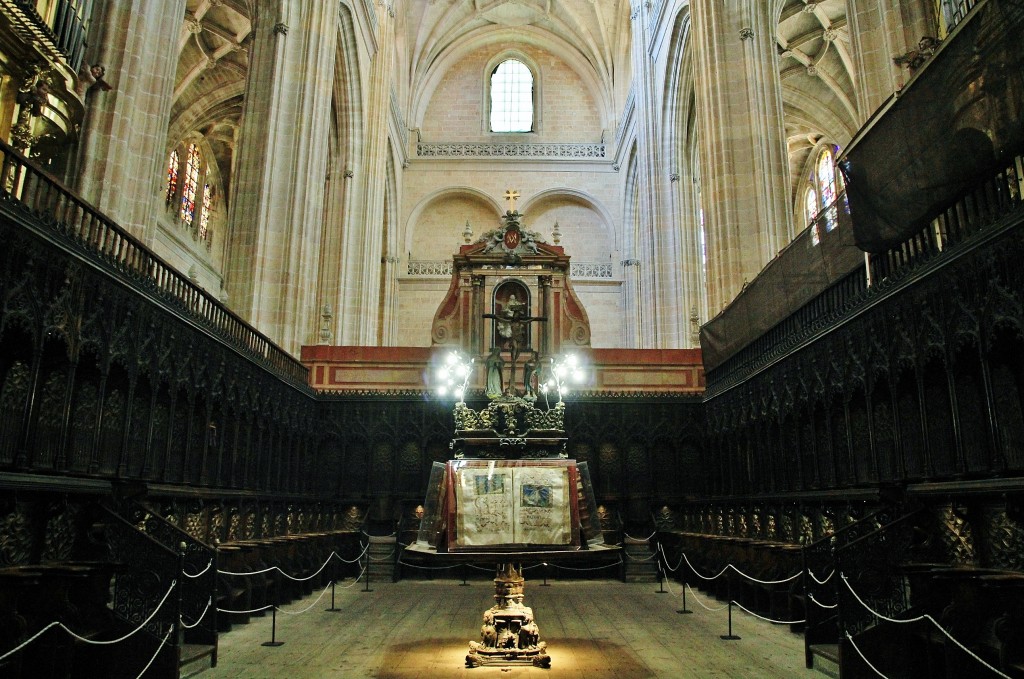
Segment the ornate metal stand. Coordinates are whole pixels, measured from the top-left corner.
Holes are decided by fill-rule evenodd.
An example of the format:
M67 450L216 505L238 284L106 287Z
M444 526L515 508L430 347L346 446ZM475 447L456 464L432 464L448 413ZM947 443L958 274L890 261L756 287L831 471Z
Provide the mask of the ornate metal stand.
M483 613L480 642L469 641L469 652L466 657L466 666L529 664L543 668L550 668L551 659L547 652L547 643L539 640L539 630L530 607L524 606L524 578L512 563L498 565L495 581L495 605Z

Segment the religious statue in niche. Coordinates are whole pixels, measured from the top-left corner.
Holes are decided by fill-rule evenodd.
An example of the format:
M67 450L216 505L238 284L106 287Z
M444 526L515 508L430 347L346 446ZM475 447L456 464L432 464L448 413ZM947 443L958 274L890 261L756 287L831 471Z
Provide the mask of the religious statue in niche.
M529 323L547 321L546 317L529 316L524 302L516 296L516 289L525 297L523 285L514 281L509 281L498 288L495 293L495 303L499 308L497 313L482 315L495 321L494 345L510 353L510 364L508 380L504 382L505 386L503 394L507 396L517 396L515 374L521 351L529 345L528 328ZM491 397L490 366L488 372L488 396Z

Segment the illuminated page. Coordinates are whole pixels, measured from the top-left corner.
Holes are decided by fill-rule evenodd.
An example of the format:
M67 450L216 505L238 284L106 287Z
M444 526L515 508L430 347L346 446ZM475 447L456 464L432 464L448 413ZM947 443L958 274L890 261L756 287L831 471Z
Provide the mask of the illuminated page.
M515 543L525 544L554 545L570 544L572 540L569 499L569 476L567 467L524 467L515 468L514 485L514 503Z
M456 499L458 530L456 542L458 546L489 546L515 543L513 516L513 469L498 467L492 464L487 466L470 466L456 470Z

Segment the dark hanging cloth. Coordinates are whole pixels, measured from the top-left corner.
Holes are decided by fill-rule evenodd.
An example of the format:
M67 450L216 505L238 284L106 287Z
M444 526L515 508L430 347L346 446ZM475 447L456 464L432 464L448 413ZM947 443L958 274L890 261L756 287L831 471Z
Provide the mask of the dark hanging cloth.
M1024 0L981 0L929 59L908 77L907 85L878 109L847 148L839 163L845 181L858 246L869 252L881 252L899 244L919 232L945 208L974 186L978 177L996 171L1024 147L1024 4Z

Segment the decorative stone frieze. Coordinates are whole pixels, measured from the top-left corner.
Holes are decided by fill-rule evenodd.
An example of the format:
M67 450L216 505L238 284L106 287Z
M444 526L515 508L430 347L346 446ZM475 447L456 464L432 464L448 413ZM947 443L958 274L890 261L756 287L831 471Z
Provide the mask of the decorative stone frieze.
M433 143L422 142L417 144L417 156L421 158L498 158L579 159L604 159L606 155L606 146L602 143L463 143L450 142Z

